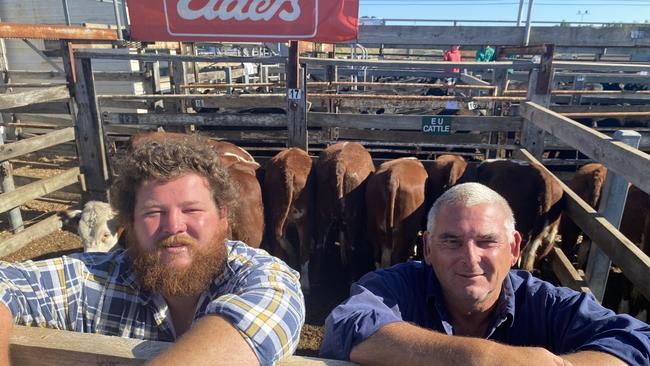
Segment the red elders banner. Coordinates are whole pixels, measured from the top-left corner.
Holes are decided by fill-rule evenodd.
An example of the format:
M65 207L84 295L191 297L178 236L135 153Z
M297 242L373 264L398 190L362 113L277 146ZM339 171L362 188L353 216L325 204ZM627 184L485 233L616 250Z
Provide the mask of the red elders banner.
M338 42L356 39L358 27L358 0L129 0L128 4L131 27L131 39L143 41L273 41L304 40L322 42Z

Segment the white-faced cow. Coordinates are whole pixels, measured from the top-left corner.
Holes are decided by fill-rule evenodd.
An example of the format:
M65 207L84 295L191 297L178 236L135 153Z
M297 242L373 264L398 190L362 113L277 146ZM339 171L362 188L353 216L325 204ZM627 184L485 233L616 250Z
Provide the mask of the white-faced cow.
M373 247L375 264L377 268L384 268L394 264L406 261L412 253L414 244L420 229L425 209L425 185L427 178L427 173L422 163L415 158L399 158L381 164L377 171L371 175L367 182L366 193L367 223L368 233Z
M477 167L475 181L484 184L498 192L507 200L513 211L516 222L516 228L522 235L520 267L529 271L533 269L538 261L549 253L553 246L564 204L562 188L544 169L536 164L523 161L501 160L489 160L482 163Z
M346 280L354 280L373 268L371 252L366 233L365 191L367 178L375 170L370 154L361 144L353 142L344 142L332 145L321 152L316 167L316 175L317 197L316 201L317 213L316 257L321 263L317 265L312 259L312 284L324 284L323 276L328 276L330 282L332 277L325 273L325 269L335 275L341 274ZM325 265L321 262L326 260L335 249L340 255L337 262L341 269L337 272L333 265Z
M267 226L265 244L273 255L282 259L294 268L301 270L301 284L304 291L309 291L308 267L312 244L312 223L314 212L313 202L314 184L312 170L312 160L304 150L297 148L290 148L282 151L268 161L265 168L264 181L264 203ZM295 232L297 235L288 235Z
M80 238L85 252L107 252L112 250L118 246L119 241L122 230L112 208L108 203L100 201L89 201L84 205L83 210L67 210L59 212L59 216L63 223L65 229L71 231L76 231Z

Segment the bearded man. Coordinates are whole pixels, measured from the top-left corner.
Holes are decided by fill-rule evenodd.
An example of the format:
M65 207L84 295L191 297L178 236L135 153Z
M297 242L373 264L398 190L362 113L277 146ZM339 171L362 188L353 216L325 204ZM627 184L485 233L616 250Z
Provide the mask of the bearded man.
M127 248L108 253L83 253L42 261L0 265L0 339L3 343L0 364L8 364L8 341L12 323L149 340L176 342L154 360L152 364L272 364L295 351L304 319L304 302L297 273L279 260L243 243L225 240L228 229L228 210L238 199L227 172L205 139L189 136L184 139L160 138L137 145L117 164L116 175L111 191L111 202L126 232Z

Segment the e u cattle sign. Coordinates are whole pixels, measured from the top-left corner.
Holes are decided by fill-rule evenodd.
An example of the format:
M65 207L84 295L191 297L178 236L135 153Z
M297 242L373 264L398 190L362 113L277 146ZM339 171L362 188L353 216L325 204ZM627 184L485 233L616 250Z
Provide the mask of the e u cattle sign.
M131 27L131 39L142 41L231 41L235 42L304 40L322 42L338 42L356 39L358 30L358 0L129 0L128 4Z
M442 116L439 115L435 116L422 116L422 132L426 134L451 134L451 126L453 117L449 116Z

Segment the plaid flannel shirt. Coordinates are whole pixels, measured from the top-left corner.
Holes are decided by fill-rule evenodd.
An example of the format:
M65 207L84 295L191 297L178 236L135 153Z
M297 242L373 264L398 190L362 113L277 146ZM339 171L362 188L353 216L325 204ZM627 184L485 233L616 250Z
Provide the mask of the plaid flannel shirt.
M176 337L168 315L168 307L162 295L140 290L131 267L131 262L123 249L112 253L83 253L42 261L30 261L13 264L0 261L0 301L10 309L16 324L28 325L149 340L173 342ZM304 300L300 287L298 274L281 261L260 250L252 248L241 242L227 241L228 261L224 275L213 282L200 298L193 322L207 314L218 314L229 320L239 331L252 348L263 365L272 364L295 351L304 319Z

